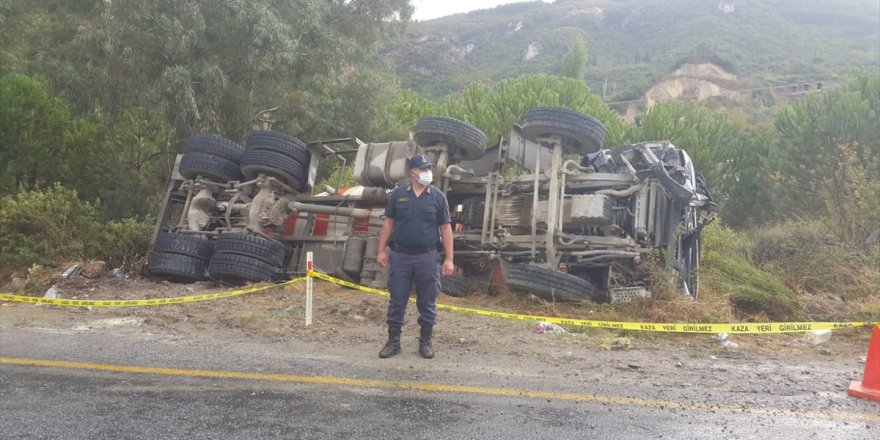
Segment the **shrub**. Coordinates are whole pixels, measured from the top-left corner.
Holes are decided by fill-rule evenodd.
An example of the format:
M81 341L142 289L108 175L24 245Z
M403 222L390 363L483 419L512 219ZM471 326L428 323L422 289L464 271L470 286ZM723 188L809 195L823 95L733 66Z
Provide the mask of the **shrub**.
M76 191L65 188L58 183L48 189L28 191L6 196L0 199L0 265L24 265L34 263L50 263L62 258L81 257L95 254L96 239L100 225L97 221L98 209L93 205L78 199Z
M64 145L64 132L71 118L69 107L61 99L51 94L41 80L17 74L0 78L0 124L0 194L13 194L21 187L31 189L62 179L70 174L65 161L70 156Z
M754 260L759 267L778 276L785 281L786 285L800 293L821 294L833 293L847 300L861 299L877 293L877 287L880 280L880 253L862 248L849 246L837 239L837 235L832 229L827 227L828 221L820 220L789 222L757 230L751 236Z
M143 266L152 231L152 225L132 219L108 222L103 228L100 241L101 245L96 257L106 261L112 267L120 267L128 271L132 271Z
M105 260L114 267L123 267L130 270L140 266L148 246L152 228L149 224L130 219L102 224L98 221L101 215L99 207L80 200L76 192L57 184L45 190L26 191L0 199L0 265L11 266L22 266L36 264L52 264L64 259L77 259L96 258Z
M758 315L763 314L773 320L787 320L796 317L798 309L797 296L772 274L762 271L751 260L748 252L750 244L747 235L725 228L717 222L703 229L703 268L701 269L703 286L721 295L727 295L730 301L737 310L748 315Z

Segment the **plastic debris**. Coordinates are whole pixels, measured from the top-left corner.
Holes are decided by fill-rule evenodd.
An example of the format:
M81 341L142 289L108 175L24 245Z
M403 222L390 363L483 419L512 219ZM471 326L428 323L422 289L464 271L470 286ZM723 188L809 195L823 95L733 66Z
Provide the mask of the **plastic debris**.
M112 273L113 277L119 280L124 280L126 277L122 269L120 268L115 268L111 270L111 275Z
M79 275L82 271L82 265L80 264L74 264L64 271L61 277L65 279Z
M739 345L735 342L731 340L724 340L721 345L724 349L729 351L733 351L739 348Z
M723 341L727 339L729 335L726 333L719 333L712 336L712 338L719 341Z
M622 337L617 337L606 341L600 346L601 348L612 351L627 350L631 350L631 342L628 338Z
M818 345L826 342L831 339L832 334L832 330L815 330L804 333L804 340L808 343L812 345Z
M55 285L52 285L45 293L43 297L43 298L50 299L58 299L59 297L57 289Z
M533 328L535 332L540 334L545 333L557 334L568 333L564 328L556 324L542 321L535 324Z

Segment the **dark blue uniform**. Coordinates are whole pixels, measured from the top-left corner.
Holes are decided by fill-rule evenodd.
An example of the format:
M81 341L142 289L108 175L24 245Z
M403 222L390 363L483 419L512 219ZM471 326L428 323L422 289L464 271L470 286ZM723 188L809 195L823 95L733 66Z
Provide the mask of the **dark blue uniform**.
M412 286L415 284L419 317L418 322L420 326L429 327L434 326L436 315L436 299L440 291L440 258L438 250L440 243L439 226L450 223L449 209L445 194L435 187L428 186L418 198L410 185L396 187L392 192L384 216L395 220L390 243L391 248L388 287L391 297L387 316L389 327L399 328L403 325L405 309Z

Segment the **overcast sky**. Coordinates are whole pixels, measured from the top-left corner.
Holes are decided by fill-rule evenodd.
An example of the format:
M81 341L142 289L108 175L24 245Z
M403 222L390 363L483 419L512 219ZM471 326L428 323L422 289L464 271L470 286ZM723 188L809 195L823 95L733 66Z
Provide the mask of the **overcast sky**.
M497 5L521 2L527 0L413 0L412 2L415 7L414 19L421 20L427 20L454 14L468 12L475 10L493 8Z

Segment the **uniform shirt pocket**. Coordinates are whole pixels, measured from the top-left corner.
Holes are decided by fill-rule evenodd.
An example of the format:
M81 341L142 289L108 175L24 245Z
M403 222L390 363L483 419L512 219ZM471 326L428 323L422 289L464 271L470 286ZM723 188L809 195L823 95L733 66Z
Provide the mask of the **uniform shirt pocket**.
M438 211L436 206L432 204L429 204L419 208L418 219L432 223L436 223Z

